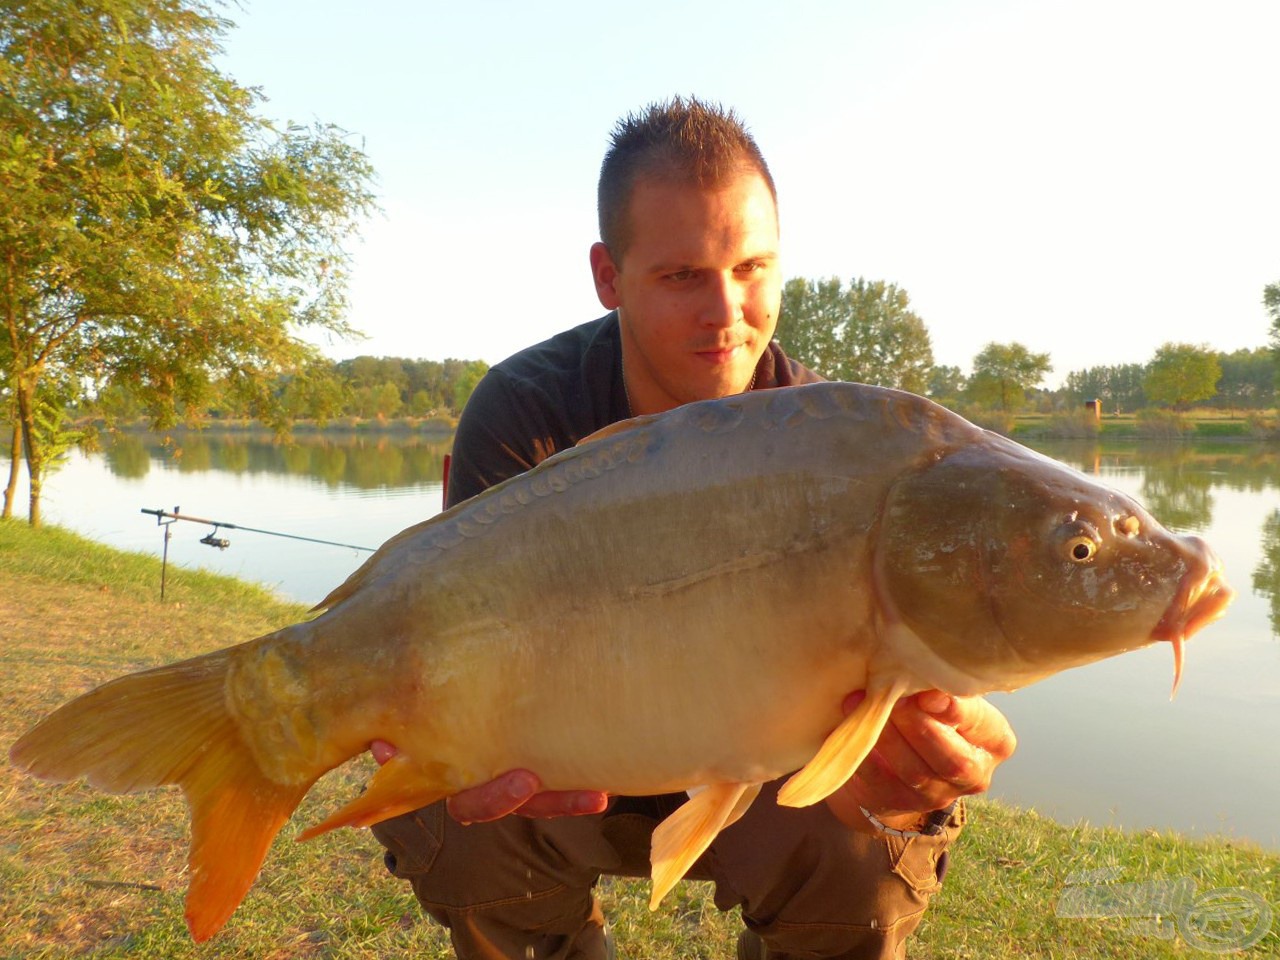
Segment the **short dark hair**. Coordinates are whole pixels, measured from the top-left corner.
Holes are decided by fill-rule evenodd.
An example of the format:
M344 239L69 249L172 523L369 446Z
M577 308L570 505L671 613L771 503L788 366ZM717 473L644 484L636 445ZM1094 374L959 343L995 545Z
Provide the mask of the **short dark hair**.
M598 186L598 211L600 238L619 262L630 239L627 209L636 181L645 176L706 187L721 185L745 169L753 169L763 177L776 204L776 188L761 150L734 111L693 98L675 97L668 101L651 104L639 112L628 114L618 122L611 133L610 146L602 164Z

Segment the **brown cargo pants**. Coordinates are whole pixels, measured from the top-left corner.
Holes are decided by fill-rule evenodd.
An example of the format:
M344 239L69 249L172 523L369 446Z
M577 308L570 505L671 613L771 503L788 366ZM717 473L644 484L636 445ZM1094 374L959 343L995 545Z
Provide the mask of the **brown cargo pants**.
M386 862L393 875L409 880L425 911L448 929L459 960L605 960L603 916L592 890L600 875L649 876L649 837L654 827L686 798L681 794L646 798L616 797L606 814L543 820L512 816L490 823L461 826L438 804L375 825L372 832L387 849ZM764 938L772 958L851 960L906 957L905 941L918 925L931 895L940 889L947 848L961 828L962 807L942 834L935 837L870 836L848 829L821 803L800 810L776 805L777 781L767 785L741 820L721 833L687 876L715 883L715 905L723 911L739 905L746 925Z

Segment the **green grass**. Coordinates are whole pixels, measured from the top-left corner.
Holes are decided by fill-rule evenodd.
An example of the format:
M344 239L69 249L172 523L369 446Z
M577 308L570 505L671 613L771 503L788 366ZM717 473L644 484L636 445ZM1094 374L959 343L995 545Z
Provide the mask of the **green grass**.
M371 771L368 760L352 763L321 781L277 840L258 881L223 932L201 947L191 943L182 920L188 825L181 797L169 790L116 798L84 786L42 783L18 773L0 754L0 958L352 958L443 958L451 956L444 933L423 917L405 884L385 874L378 846L366 831L336 831L304 845L292 842L299 823L313 822L359 790ZM4 521L0 523L0 739L5 746L64 699L123 672L228 645L296 620L304 611L259 589L227 578L180 570L172 573L166 602L159 602L159 561L106 548L58 529L30 530L24 523ZM1201 894L1218 887L1239 888L1280 911L1280 855L1225 840L1191 841L1176 835L1059 825L1033 812L990 802L974 802L947 880L912 944L911 956L920 960L972 958L1185 958L1200 955L1179 933L1162 940L1152 919L1058 917L1055 909L1081 871L1112 870L1115 882L1096 891L1121 890L1116 884L1159 884L1189 878ZM647 911L648 883L607 877L599 888L623 958L731 958L739 924L737 916L716 911L707 884L681 883L656 914ZM1248 957L1280 956L1279 918L1267 937L1247 950Z

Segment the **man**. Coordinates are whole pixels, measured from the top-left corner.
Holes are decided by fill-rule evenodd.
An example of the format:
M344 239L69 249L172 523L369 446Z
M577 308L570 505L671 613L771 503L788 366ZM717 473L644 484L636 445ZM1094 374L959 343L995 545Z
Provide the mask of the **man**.
M678 99L621 120L602 168L599 189L600 241L591 246L590 261L597 294L610 313L511 357L487 373L463 413L455 442L448 500L454 504L526 469L611 422L689 402L818 380L771 341L779 310L781 283L776 191L762 155L735 117L696 101ZM722 832L688 875L715 882L718 907L740 906L748 929L738 943L740 959L900 957L945 869L947 848L961 827L957 798L986 789L995 766L1013 752L1014 736L1000 713L981 699L956 700L932 690L900 702L873 753L845 786L824 802L802 810L777 806L771 783L738 823ZM535 771L518 770L429 808L374 826L392 872L411 881L423 908L449 928L459 958L601 960L609 955L601 912L590 891L601 873L648 875L648 835L685 797L611 798L596 793L540 793ZM395 748L378 742L374 755L384 761ZM862 695L855 691L844 703L849 711Z

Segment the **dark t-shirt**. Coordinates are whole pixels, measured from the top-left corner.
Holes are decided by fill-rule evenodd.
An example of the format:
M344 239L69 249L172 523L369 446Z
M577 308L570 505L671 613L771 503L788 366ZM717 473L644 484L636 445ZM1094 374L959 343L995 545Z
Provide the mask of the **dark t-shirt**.
M449 507L528 469L601 428L631 416L622 377L620 328L616 311L604 317L578 326L518 353L491 368L476 387L461 416L454 441L447 496ZM769 344L757 366L753 390L819 382L823 378L787 357L775 340Z

